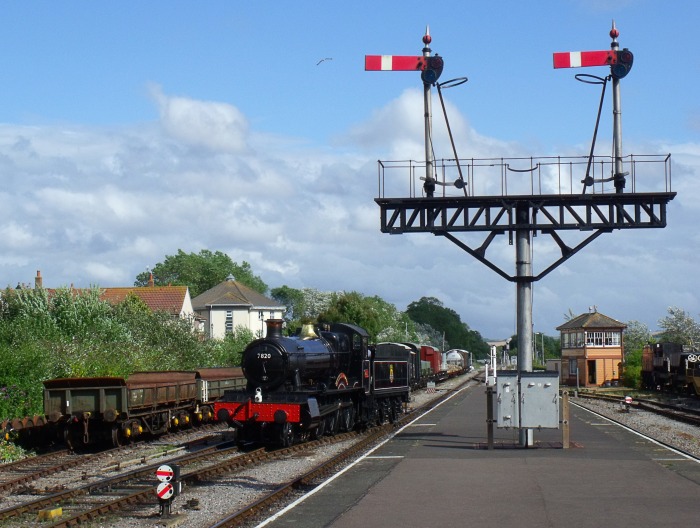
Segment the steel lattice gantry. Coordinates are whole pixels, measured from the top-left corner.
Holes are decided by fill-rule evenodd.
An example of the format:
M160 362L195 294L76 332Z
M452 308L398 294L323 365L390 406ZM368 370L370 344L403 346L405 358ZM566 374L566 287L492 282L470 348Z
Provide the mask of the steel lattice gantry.
M390 234L417 233L431 233L445 237L510 281L537 281L602 234L616 229L659 228L667 227L667 205L675 196L676 192L659 192L655 193L626 193L563 195L538 195L414 198L375 198L381 210L381 231ZM538 232L551 236L561 249L561 258L535 276L526 277L509 275L486 258L486 250L496 235L508 233L511 245L513 235L521 230L534 233ZM585 240L572 247L568 246L559 235L557 231L574 230L591 233ZM470 247L454 234L465 232L481 232L488 233L483 243L477 247Z

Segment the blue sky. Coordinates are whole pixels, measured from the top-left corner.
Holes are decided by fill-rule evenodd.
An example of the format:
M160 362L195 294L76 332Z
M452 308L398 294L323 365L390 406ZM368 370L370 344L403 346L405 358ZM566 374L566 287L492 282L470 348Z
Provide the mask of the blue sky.
M293 2L21 2L5 4L0 22L0 52L3 64L0 120L0 281L4 286L30 282L40 268L47 286L130 285L138 273L178 251L225 250L235 261L248 261L268 285L355 291L382 297L401 308L425 295L438 297L485 337L503 337L515 331L514 286L444 240L426 235L391 237L380 233L376 195L376 160L416 157L423 143L420 77L412 72L364 72L364 54L420 55L425 25L430 25L433 52L445 57L443 80L467 76L470 82L444 93L461 156L587 154L600 90L574 81L574 73L606 74L605 68L553 70L552 52L608 49L611 21L616 20L620 45L635 52L635 66L622 83L623 152L673 155L676 198L669 207L669 226L663 230L612 233L602 237L534 287L534 329L552 335L566 312L582 313L591 305L620 321L638 320L654 328L669 306L680 306L696 318L700 312L695 259L698 237L694 230L700 196L700 102L697 97L700 4L692 0L550 1L536 2L351 2ZM610 153L611 102L607 94L597 152ZM452 157L443 133L437 156ZM434 99L435 134L444 125Z

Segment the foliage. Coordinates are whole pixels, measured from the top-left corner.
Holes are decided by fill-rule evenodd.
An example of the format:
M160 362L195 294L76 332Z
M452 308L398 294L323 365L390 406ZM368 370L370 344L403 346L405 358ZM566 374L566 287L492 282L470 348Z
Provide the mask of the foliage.
M669 315L664 318L660 319L658 323L660 328L663 329L663 340L689 346L694 348L700 346L700 324L682 309L675 307L669 307L668 310Z
M622 375L622 381L624 386L632 388L639 388L641 384L642 354L642 349L634 349L626 353Z
M209 341L213 348L212 364L222 366L237 365L241 365L242 359L242 352L249 343L253 341L255 337L250 329L244 326L236 326L232 332L227 334L223 340L213 340Z
M28 454L26 450L17 444L16 444L3 438L0 441L0 463L4 463L13 462L27 457Z
M490 348L479 333L470 329L467 324L462 322L459 315L453 310L444 306L441 301L433 297L423 297L418 301L409 304L406 313L415 322L430 326L444 335L445 348L456 348L468 350L472 353L474 358L483 358L488 356ZM442 348L442 343L433 345Z
M171 284L189 287L190 294L193 298L227 279L230 274L239 282L262 294L266 293L268 288L261 278L253 274L250 264L245 261L240 265L232 261L228 255L219 251L201 250L198 254L192 253L187 254L179 248L177 255L166 255L164 262L156 264L152 270L153 278L155 285L163 286ZM135 286L147 286L150 278L150 273L146 271L136 276Z
M311 323L317 320L320 314L328 309L333 301L333 296L338 295L331 292L322 292L313 288L295 289L285 286L271 290L271 297L287 307L286 313L284 317L287 324L287 329L292 332L299 328L304 324Z
M624 334L624 342L623 344L624 350L623 354L626 362L628 362L630 356L637 352L641 353L645 345L652 342L652 334L646 324L633 320L628 322Z
M344 292L331 295L331 302L327 309L318 316L318 322L345 322L355 324L362 327L369 333L371 342L376 342L398 338L403 341L412 340L416 337L415 333L409 333L408 318L398 312L395 306L376 296L368 297L356 292ZM413 332L413 326L409 329Z

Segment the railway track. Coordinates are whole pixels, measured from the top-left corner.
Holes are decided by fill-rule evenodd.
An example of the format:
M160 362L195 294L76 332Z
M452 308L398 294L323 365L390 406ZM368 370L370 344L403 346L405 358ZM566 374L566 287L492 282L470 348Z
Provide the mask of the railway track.
M645 398L635 399L626 404L624 397L596 394L591 392L579 393L579 398L587 398L620 403L621 410L626 410L627 408L650 412L663 416L673 420L692 425L700 426L700 410L696 408L692 408L681 404L667 403Z
M0 492L8 491L28 483L41 477L42 475L60 471L81 463L82 458L74 455L69 450L65 449L28 458L0 465Z
M156 469L163 464L162 460L120 474L98 478L95 482L79 485L68 486L64 489L47 493L37 498L21 502L0 511L0 522L4 526L36 526L67 527L87 522L120 510L153 505L152 511L157 512L158 503L155 493L156 482L155 475ZM332 442L339 442L357 436L355 432L313 442L309 445L293 446L285 450L270 452L260 449L247 453L239 451L233 440L226 440L208 447L204 447L193 453L186 453L169 459L167 463L178 464L183 470L181 480L186 486L213 480L222 475L271 460L289 455L301 449L313 448ZM43 512L57 511L60 507L61 518L51 524L39 523ZM110 464L103 469L110 472L116 465L120 468L131 461ZM85 456L79 458L86 460Z

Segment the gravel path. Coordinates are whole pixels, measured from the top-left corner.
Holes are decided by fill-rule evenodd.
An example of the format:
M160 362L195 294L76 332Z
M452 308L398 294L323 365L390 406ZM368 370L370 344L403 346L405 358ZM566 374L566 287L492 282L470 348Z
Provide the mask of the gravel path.
M669 445L694 456L700 458L700 427L675 421L648 411L631 408L629 412L625 412L619 403L585 398L581 397L577 398L571 397L571 402L592 410L623 424L630 428L649 436L660 442Z

